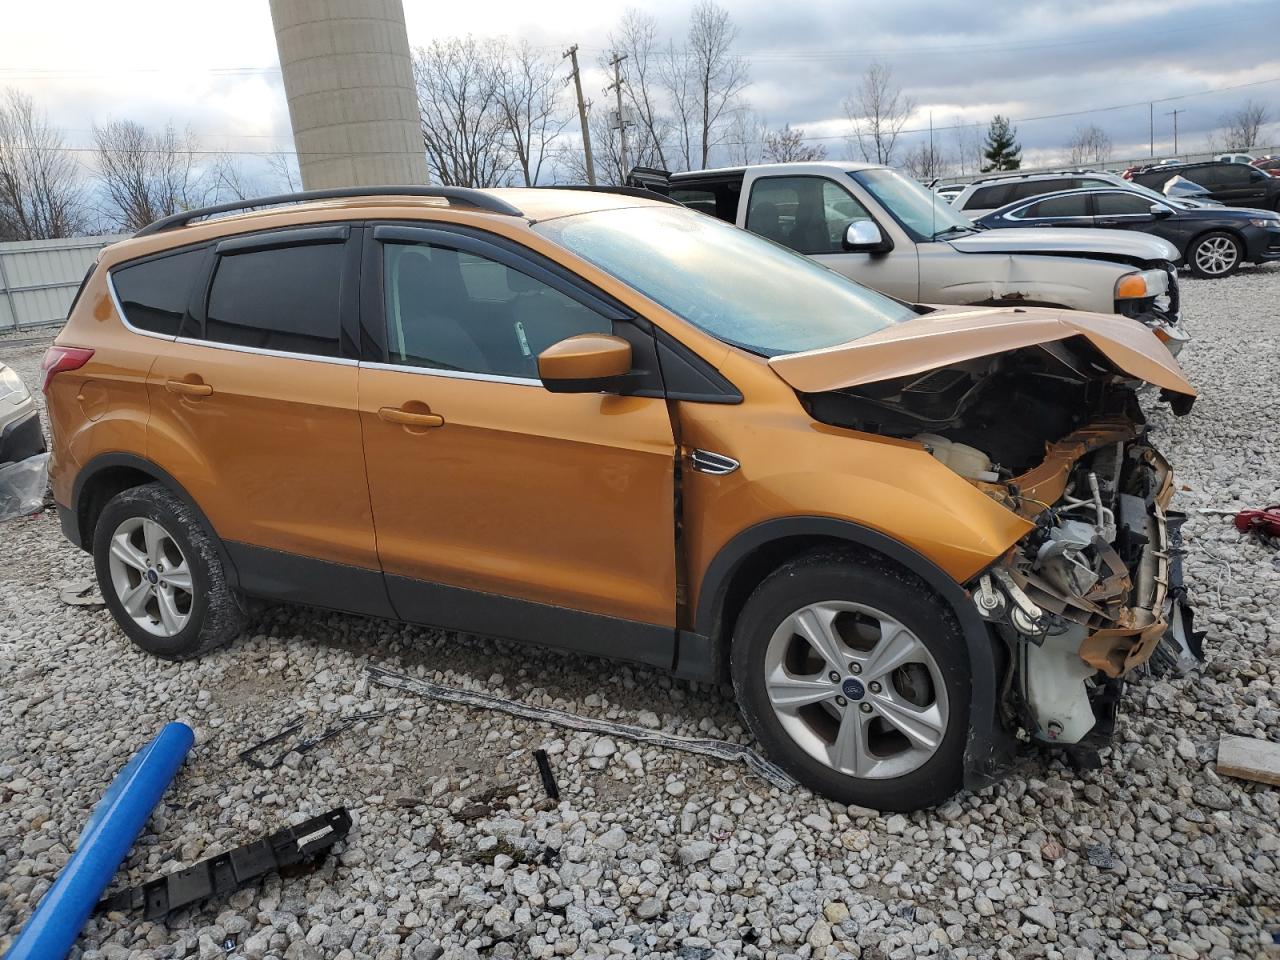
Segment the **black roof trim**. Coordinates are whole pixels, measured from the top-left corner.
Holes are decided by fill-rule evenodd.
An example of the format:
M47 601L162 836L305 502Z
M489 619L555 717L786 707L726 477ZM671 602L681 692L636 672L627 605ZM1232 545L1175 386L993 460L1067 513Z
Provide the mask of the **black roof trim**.
M219 214L319 200L381 196L398 196L440 198L508 216L523 217L523 212L509 203L481 190L463 187L437 187L411 185L407 186L382 186L350 187L304 191L236 201L188 210L155 221L135 232L134 237L143 237L189 225L194 221Z

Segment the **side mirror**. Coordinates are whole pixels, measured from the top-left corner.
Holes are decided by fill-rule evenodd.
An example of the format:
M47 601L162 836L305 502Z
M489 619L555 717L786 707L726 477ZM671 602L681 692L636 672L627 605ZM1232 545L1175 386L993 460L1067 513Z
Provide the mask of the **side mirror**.
M590 333L573 336L554 344L543 351L538 357L538 373L545 388L552 393L592 393L607 390L616 385L616 381L630 372L632 364L632 346L623 338L611 335Z
M1162 205L1153 203L1150 207L1150 212L1153 217L1157 219L1162 219L1167 218L1173 215L1174 211L1169 208Z
M893 249L892 241L887 239L883 234L877 224L870 220L858 220L852 222L847 226L843 240L843 246L846 251L853 252L884 253Z

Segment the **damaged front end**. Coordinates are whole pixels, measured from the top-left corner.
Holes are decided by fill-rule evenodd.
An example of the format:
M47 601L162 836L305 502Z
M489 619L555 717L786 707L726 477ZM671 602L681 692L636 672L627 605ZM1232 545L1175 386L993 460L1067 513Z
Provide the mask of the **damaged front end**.
M1100 743L1109 739L1123 678L1144 664L1161 671L1183 671L1204 657L1182 580L1180 527L1185 517L1168 509L1173 493L1173 473L1137 424L1119 419L1095 423L1051 445L1045 463L1008 484L1017 492L1010 494L1034 518L1035 529L970 586L974 605L1008 647L1009 656L1001 712L1005 727L1042 742L1061 745Z
M1124 679L1136 669L1181 670L1203 658L1181 574L1181 515L1170 510L1175 484L1170 466L1150 443L1137 391L1143 380L1157 385L1178 415L1189 411L1195 392L1157 352L1140 352L1099 335L1066 337L981 355L977 347L955 346L947 363L881 380L868 375L802 396L812 416L825 423L917 442L944 465L1030 524L1030 530L964 587L1006 655L1000 664L998 713L1005 730L1023 740L1088 749L1109 740ZM799 383L822 372L788 361L774 368ZM1145 377L1131 372L1142 364Z

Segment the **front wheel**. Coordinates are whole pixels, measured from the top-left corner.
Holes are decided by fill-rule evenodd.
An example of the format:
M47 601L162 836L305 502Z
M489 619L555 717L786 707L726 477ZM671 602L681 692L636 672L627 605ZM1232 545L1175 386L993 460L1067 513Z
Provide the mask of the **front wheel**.
M191 508L164 486L154 483L125 490L106 503L96 523L92 551L100 589L110 611L126 634L143 650L166 659L184 659L198 656L234 638L244 626L243 608L228 584L215 545Z
M1222 232L1212 232L1196 240L1188 252L1187 261L1192 273L1197 277L1214 279L1229 276L1239 268L1243 257L1243 251L1239 242L1229 234Z
M970 676L964 639L952 612L923 581L897 569L838 554L822 553L804 557L781 566L758 587L739 615L731 656L733 684L746 721L771 758L811 789L837 800L884 810L909 811L941 803L961 786L970 697Z

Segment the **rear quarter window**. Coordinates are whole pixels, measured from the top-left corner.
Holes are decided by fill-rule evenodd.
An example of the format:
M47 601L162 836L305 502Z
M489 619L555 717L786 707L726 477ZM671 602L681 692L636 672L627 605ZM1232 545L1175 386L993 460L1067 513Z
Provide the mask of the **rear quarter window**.
M109 274L121 309L130 325L141 330L168 336L177 336L184 320L189 318L188 308L191 299L192 285L202 268L205 255L204 249L194 249L117 268Z

